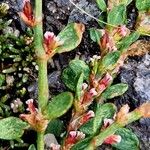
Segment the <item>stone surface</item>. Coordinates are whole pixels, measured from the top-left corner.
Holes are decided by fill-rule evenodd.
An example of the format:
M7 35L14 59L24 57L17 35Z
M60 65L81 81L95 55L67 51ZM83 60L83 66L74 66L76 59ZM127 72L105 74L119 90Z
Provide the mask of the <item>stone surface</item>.
M93 17L100 18L98 17L102 14L101 13L97 6L96 7L96 3L88 0L83 0L79 1L79 3L76 3L77 7L82 8L80 9L84 10L87 14L83 13L82 11L77 8L76 7L72 10L70 14L69 19L68 21L71 22L81 22L87 25L92 25L95 20L91 18L91 17L87 15L88 14L93 16Z
M144 56L140 59L139 57L139 60L131 59L129 59L127 63L124 65L120 74L121 81L125 83L128 83L129 85L128 95L133 99L137 101L137 105L136 103L135 106L143 103L143 102L150 101L150 55L148 54Z
M59 145L58 144L58 143L54 135L52 134L46 134L44 137L45 146L45 150L50 150L51 149L50 145L53 144Z
M123 67L121 71L120 76L121 82L127 83L129 85L129 89L127 93L117 101L115 102L120 108L121 106L122 105L127 103L130 105L131 109L133 109L137 107L141 104L148 101L150 102L150 55L148 54L146 54L146 55L140 58L134 59L129 59L128 61ZM139 138L140 140L140 146L141 150L148 150L150 146L150 119L140 119L140 121L132 124L133 125L128 125L129 128L133 129L133 130Z
M140 63L137 67L137 71L135 80L134 85L133 85L136 92L139 96L141 98L140 103L147 102L145 101L150 101L150 55L146 55L142 60Z

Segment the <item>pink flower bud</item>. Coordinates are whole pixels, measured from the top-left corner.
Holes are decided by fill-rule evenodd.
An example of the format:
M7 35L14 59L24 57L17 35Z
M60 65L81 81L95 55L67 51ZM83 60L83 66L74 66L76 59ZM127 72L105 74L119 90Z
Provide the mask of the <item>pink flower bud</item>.
M104 119L104 127L106 128L114 122L114 120L110 119Z
M120 33L124 38L127 34L127 32L128 30L125 25L124 25L120 27Z
M30 0L23 0L23 4L27 3L25 2L30 2Z
M69 134L72 138L75 138L77 135L77 131L70 131Z
M38 112L37 111L37 110L34 105L33 103L33 99L30 99L26 101L26 103L28 106L27 111L31 112L32 113Z
M90 110L86 115L89 117L87 118L91 118L95 116L95 113L94 112Z
M99 81L98 90L98 91L103 92L107 87L113 79L111 75L108 73L103 77L105 78L103 78Z
M53 32L46 31L44 35L44 38L48 39L52 37L53 38L55 36Z
M98 94L95 89L96 88L92 88L91 90L90 88L90 92L91 96L96 96Z
M94 112L90 110L91 111L89 111L82 116L79 122L80 122L81 125L85 124L87 122L96 115L95 114Z
M44 47L47 54L50 55L50 54L53 55L53 50L59 46L63 44L63 42L59 40L59 38L55 36L53 32L51 32L47 31L44 35Z
M109 137L105 139L104 143L107 144L114 144L122 142L121 141L121 136L119 135L113 135L109 136Z
M46 33L45 31L44 38L44 43L47 45L54 41L55 36L53 32L51 32L47 31Z
M106 47L107 43L109 43L109 36L107 32L105 32L100 40L100 45L101 49L106 49L107 45Z
M110 36L106 31L105 33L102 37L100 41L100 48L104 50L112 51L116 49L113 49L115 45L114 40L112 37L113 36Z
M66 143L70 145L74 144L80 140L85 138L85 134L83 132L77 131L71 131L70 130L69 135L67 138Z

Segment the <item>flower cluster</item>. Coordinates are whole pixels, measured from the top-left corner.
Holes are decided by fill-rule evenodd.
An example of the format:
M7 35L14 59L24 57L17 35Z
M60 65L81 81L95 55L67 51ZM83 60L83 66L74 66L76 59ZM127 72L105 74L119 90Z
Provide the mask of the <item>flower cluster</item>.
M65 141L64 147L66 148L63 149L69 149L76 143L81 140L85 138L85 134L79 131L70 131L68 135L66 140ZM66 145L67 147L65 147Z
M31 112L29 113L31 114L21 114L20 117L21 118L29 123L33 129L39 132L45 131L46 128L48 123L48 119L47 121L43 116L34 105L33 103L33 99L30 99L26 101L26 103L28 106L27 111Z
M51 58L53 56L55 52L54 51L57 47L63 44L62 40L61 42L60 39L58 37L57 38L53 32L47 32L49 31L45 32L44 36L44 40L43 44L46 54L50 56Z
M32 27L36 25L35 19L33 13L32 7L30 1L31 0L24 0L23 2L23 6L22 11L18 13L20 17L27 25Z

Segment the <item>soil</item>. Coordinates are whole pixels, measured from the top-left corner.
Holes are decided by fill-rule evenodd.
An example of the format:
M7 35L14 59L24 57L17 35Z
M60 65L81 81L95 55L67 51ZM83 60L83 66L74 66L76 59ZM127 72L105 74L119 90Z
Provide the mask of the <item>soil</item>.
M60 79L61 71L66 67L70 60L75 59L73 58L78 57L88 62L89 58L94 55L100 53L98 45L91 41L89 37L88 29L91 27L99 27L97 22L79 11L73 5L69 3L69 0L44 0L43 11L44 9L44 31L52 31L57 35L61 29L69 22L83 22L86 26L86 31L84 34L83 39L80 45L74 51L55 56L53 60L49 63L48 70L49 74L48 77L49 79L50 95L56 94L65 90L66 88ZM129 89L126 94L121 97L112 100L120 109L120 106L127 103L131 108L131 110L135 108L145 101L150 100L150 55L147 54L143 56L138 56L129 58L125 65L121 70L115 82L123 82L129 84ZM140 150L149 150L150 146L150 119L141 119L141 120L127 126L131 129L136 133L140 140ZM12 27L19 30L22 34L26 31L26 26L22 23L17 14L18 9L20 9L20 5L17 5L15 0L5 0L10 6L10 10L7 17L13 19ZM100 14L100 12L95 4L95 0L74 0L74 2L79 4L80 7L84 9L95 17L98 17ZM133 30L137 16L137 11L135 8L135 4L131 3L128 7L128 28ZM28 97L32 97L33 99L37 99L37 84L36 79L32 79L28 86L27 84L28 93ZM146 37L141 37L139 38L145 41L149 41L150 38ZM105 145L105 147L99 148L104 150L111 149ZM22 0L18 0L21 5ZM29 136L29 133L26 134Z

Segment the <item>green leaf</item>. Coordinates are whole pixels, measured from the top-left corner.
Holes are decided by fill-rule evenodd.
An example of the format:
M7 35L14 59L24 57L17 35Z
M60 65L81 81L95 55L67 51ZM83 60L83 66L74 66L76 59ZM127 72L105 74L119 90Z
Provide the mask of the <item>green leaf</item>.
M120 52L118 51L114 51L116 52L111 52L107 54L107 55L103 57L102 61L100 61L98 69L98 74L100 74L105 73L105 72L113 69L118 60L120 56Z
M35 145L33 144L29 146L28 150L36 150Z
M121 4L124 4L126 6L130 4L133 0L109 0L108 3L108 9L110 6L111 9Z
M5 75L1 74L0 75L0 86L2 86L5 81Z
M72 60L69 64L69 66L65 69L64 70L62 74L62 79L66 86L73 91L76 91L76 87L79 79L79 77L81 74L82 73L84 74L84 78L82 79L87 80L89 79L89 75L90 71L89 67L84 61L77 59L74 60Z
M0 139L11 140L17 139L21 137L23 135L24 131L24 130L27 126L27 123L24 122L20 119L15 117L7 117L9 118L1 119L0 122Z
M122 136L121 137L121 142L116 144L111 145L119 150L139 150L139 141L137 137L131 130L124 128L119 128L115 134L118 135Z
M114 115L116 111L116 106L114 104L110 103L107 103L102 105L98 104L95 112L95 117L93 118L85 124L82 127L81 125L80 131L81 131L86 134L90 135L94 135L99 132L100 129L103 123L103 120L106 118L113 118Z
M116 84L111 86L104 91L101 96L101 98L105 100L114 98L115 97L120 96L125 93L128 89L128 85L127 84L119 83L121 84Z
M83 24L73 23L68 24L58 35L57 37L62 43L63 41L63 44L56 48L55 51L57 53L67 52L72 50L76 48L80 43L82 39L83 31L84 33L84 28L85 28Z
M105 12L107 9L107 8L106 4L104 0L96 0L97 5L99 8L101 10Z
M90 143L90 142L92 139L92 137L87 137L89 138L85 138L85 139L80 141L71 148L71 150L90 150L88 147Z
M134 0L127 0L127 5L128 5Z
M150 10L150 0L136 0L136 6L139 11L146 11Z
M53 98L52 99L47 106L44 112L42 113L44 113L46 118L50 120L57 118L66 113L68 110L72 105L73 101L73 97L72 93L68 92L64 92L58 95Z
M130 4L133 0L120 0L120 4L122 4L126 5L126 6Z
M122 25L126 23L126 9L125 5L121 4L122 5L119 5L115 7L108 13L107 22L110 24L118 26L118 25Z
M100 39L102 36L102 34L100 30L98 29L91 28L90 31L90 37L93 41L98 43L99 45Z
M106 17L106 13L101 13L100 17L99 15L99 20L106 22L107 18ZM105 26L106 24L99 21L98 22L98 23L101 28L105 28Z
M112 68L110 67L114 66L114 63L115 65L118 60L120 55L120 52L116 51L115 52L111 52L109 53L102 59L102 63L103 67L108 68Z
M136 41L139 37L140 36L138 32L134 32L132 33L128 36L124 38L119 42L118 42L117 46L118 50L122 52L128 49L130 45Z
M46 134L50 133L55 135L55 136L59 137L60 135L63 131L63 129L64 125L62 121L58 119L53 119L55 120L51 120L48 125L45 133Z
M78 80L76 88L76 96L75 96L77 100L80 100L82 90L82 86L84 78L84 74L82 72Z

